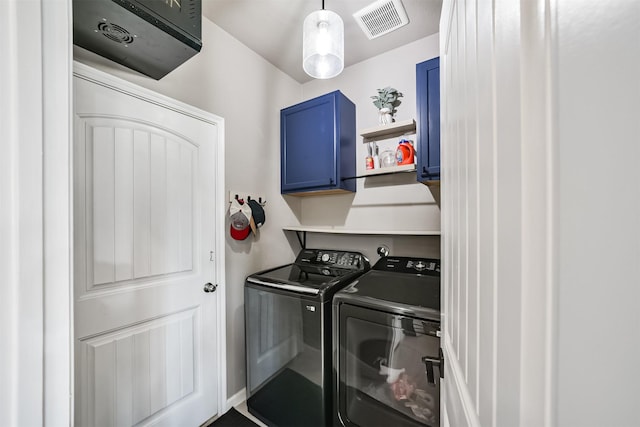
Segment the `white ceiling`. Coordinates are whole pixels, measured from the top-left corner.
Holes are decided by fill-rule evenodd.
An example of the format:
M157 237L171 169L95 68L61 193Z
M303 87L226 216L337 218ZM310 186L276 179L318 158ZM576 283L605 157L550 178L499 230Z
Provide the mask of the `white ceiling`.
M202 5L203 15L271 63L302 84L312 79L302 70L302 27L304 19L308 14L322 8L322 0L203 0ZM353 17L353 13L375 2L377 0L325 0L325 9L334 11L343 18L345 29L345 67L349 66L393 49L438 32L442 0L402 0L409 19L409 24L383 36L369 41Z

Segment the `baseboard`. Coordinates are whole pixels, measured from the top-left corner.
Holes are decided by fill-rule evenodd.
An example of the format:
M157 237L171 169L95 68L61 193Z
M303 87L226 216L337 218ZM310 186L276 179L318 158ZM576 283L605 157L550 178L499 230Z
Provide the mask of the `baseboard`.
M224 412L246 400L246 388L243 388L235 394L229 398L227 400L225 404Z

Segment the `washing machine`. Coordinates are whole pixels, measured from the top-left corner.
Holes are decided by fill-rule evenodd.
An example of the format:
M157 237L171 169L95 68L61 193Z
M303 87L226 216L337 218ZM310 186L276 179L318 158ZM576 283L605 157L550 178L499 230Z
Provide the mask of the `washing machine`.
M371 268L367 258L359 252L319 249L303 249L293 263L262 271L248 276L245 283L245 325L247 380L247 404L249 412L269 426L288 427L325 427L333 423L332 345L332 298L335 293Z

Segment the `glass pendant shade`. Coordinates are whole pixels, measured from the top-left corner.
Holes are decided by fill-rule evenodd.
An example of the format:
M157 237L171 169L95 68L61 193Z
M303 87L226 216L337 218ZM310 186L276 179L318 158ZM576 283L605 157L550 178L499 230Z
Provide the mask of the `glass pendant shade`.
M344 28L343 21L337 13L325 9L314 11L305 18L303 26L303 68L306 73L312 77L319 79L326 79L334 77L341 73L344 67Z

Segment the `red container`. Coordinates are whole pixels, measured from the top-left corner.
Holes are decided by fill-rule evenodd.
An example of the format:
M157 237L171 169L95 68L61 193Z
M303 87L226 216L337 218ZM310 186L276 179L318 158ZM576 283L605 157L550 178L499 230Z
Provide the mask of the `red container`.
M411 142L407 140L400 141L396 151L396 159L397 165L401 165L414 164L415 150Z

